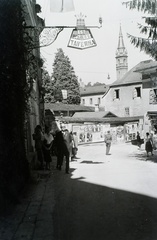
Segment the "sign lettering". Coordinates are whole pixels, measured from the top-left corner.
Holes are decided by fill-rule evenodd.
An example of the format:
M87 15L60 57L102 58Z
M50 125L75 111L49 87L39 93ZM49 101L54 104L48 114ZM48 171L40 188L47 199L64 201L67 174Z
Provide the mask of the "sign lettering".
M80 30L74 29L72 32L68 45L68 47L76 48L79 49L83 49L90 48L96 46L96 43L92 35L90 30L88 29L84 29Z

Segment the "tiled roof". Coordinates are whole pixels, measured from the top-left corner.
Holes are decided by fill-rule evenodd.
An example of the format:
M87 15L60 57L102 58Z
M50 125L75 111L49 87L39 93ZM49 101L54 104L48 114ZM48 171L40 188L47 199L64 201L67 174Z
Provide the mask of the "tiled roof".
M80 95L83 96L94 95L103 94L107 91L108 87L106 84L101 84L103 85L93 86L89 86L82 88L81 86L80 91Z
M141 72L142 73L147 71L156 70L157 68L157 61L147 60L149 61L144 61L140 63L142 64L138 67L137 67L135 71L137 72Z
M143 65L143 62L141 62L138 64L126 73L121 79L117 80L110 85L111 88L117 86L126 85L131 84L142 83L142 77L141 73L137 72L135 72L137 68L138 68Z
M83 117L65 117L61 118L66 122L71 123L79 123L90 122L105 123L116 124L120 124L120 123L122 124L130 122L138 121L139 119L143 119L143 116L129 117L110 117L100 118L96 117L90 118L87 116L85 118Z
M56 111L63 111L61 112L66 111L84 111L88 112L86 111L90 112L95 111L95 108L94 107L90 107L81 105L68 104L58 103L45 103L45 109L50 109L55 112Z
M100 111L98 112L78 112L73 115L73 118L97 118L112 117L116 117L116 115L108 111Z

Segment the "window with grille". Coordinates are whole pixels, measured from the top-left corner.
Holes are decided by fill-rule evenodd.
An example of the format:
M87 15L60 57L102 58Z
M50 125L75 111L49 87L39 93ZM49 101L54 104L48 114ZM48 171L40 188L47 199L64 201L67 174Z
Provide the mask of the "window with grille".
M125 110L125 116L130 116L130 111L129 107L126 107Z

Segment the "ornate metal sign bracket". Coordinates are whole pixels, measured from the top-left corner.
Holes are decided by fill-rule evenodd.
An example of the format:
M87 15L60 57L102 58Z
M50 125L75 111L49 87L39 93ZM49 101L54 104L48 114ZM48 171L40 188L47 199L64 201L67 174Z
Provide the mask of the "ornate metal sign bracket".
M102 19L100 16L99 21L99 26L85 26L84 21L82 27L82 28L81 27L81 23L80 21L79 23L77 18L77 22L76 26L43 26L39 27L27 26L26 28L30 33L31 37L32 35L34 40L35 39L33 48L35 49L36 48L46 47L52 44L57 38L60 32L64 30L63 29L67 28L78 29L95 28L101 28L102 26ZM81 18L83 15L80 14Z

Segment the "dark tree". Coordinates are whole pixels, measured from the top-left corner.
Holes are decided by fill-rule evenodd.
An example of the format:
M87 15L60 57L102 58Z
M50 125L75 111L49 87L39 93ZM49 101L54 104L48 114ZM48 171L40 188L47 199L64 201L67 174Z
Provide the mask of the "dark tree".
M52 101L52 96L51 91L53 84L52 86L52 81L50 76L48 72L45 68L43 68L42 73L43 86L44 90L44 99L45 103L53 102Z
M149 17L147 16L144 17L146 25L137 24L140 30L141 33L146 35L146 37L139 37L133 36L129 34L128 35L131 41L131 43L144 52L152 57L156 60L157 60L157 30L156 32L157 24L157 19L156 15L157 7L157 2L153 0L133 0L131 1L123 2L124 6L125 4L127 8L128 6L130 10L135 9L142 12L150 15Z
M88 87L92 86L91 82L88 82L86 86Z
M59 102L64 102L63 98L62 97L61 90L67 90L67 98L66 102L69 104L80 104L80 93L78 79L76 75L75 74L74 69L71 65L71 63L67 55L66 57L62 49L58 49L56 55L55 54L55 59L53 65L52 84L53 84L52 88L52 92L53 98L52 102L61 101Z
M31 84L27 83L31 80L27 78L28 54L29 37L25 31L24 26L23 9L22 11L21 1L17 0L4 0L0 2L0 67L0 205L3 196L8 199L15 200L19 191L24 185L28 177L29 172L25 146L25 118L27 110L27 103Z
M105 84L103 83L97 82L92 85L94 86L100 86Z

